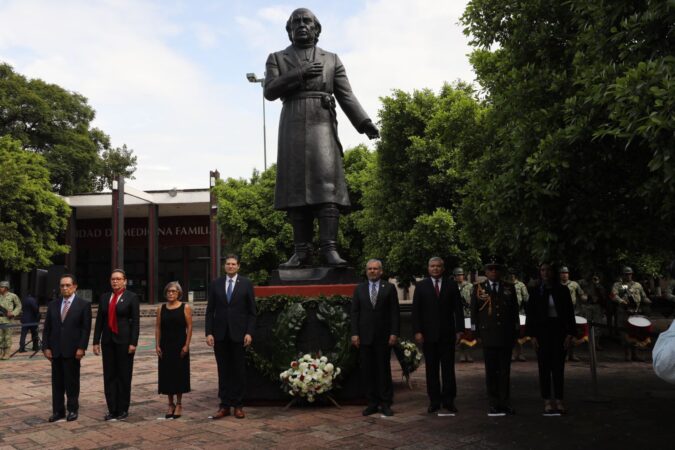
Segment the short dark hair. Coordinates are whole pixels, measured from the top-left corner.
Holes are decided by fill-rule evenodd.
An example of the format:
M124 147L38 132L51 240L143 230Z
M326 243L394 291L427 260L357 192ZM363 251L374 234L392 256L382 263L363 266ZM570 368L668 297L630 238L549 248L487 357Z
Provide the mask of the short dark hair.
M123 269L117 268L116 268L111 271L111 276L114 273L120 273L125 278L123 279L127 279L126 273Z
M74 275L69 273L64 273L66 274L61 275L59 279L59 281L64 278L70 278L74 286L78 284L76 279Z
M236 259L234 260L238 263L236 264L240 264L240 261L239 256L233 253L231 253L226 255L223 261L223 265L228 259Z

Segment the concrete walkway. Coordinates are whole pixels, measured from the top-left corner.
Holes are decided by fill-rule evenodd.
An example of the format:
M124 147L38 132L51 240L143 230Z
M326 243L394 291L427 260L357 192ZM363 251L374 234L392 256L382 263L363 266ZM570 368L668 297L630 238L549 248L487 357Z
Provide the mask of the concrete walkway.
M514 363L512 371L512 396L517 415L512 417L487 418L483 362L457 364L459 414L455 417L437 417L426 414L427 401L423 366L414 374L412 391L402 381L398 362L392 360L395 389L394 418L362 417L360 406L328 407L295 407L285 410L280 406L245 408L247 419L228 418L218 421L206 420L217 408L217 378L214 356L203 340L203 320L197 317L191 357L193 392L185 395L183 417L172 421L158 420L166 411L166 400L158 395L152 319L143 318L142 336L135 364L130 418L124 422L103 422L106 410L102 387L101 360L89 351L83 361L80 418L74 422L46 423L51 411L50 364L39 354L32 358L25 353L0 363L0 449L124 449L297 448L385 448L418 449L441 448L481 449L575 448L654 449L672 448L674 433L675 385L669 385L654 376L650 363L623 362L621 349L615 343L599 354L600 392L611 400L605 403L590 402L590 373L587 362L569 363L566 372L566 397L569 414L561 418L541 417L542 403L538 395L537 368L531 348L527 349L528 362ZM587 353L581 348L577 354L587 361Z

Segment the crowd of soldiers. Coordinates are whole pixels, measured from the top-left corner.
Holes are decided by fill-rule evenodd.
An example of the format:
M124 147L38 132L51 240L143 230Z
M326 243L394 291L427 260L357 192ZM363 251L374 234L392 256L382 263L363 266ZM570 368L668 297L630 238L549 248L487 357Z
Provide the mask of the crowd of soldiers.
M600 336L615 336L620 334L625 348L625 360L643 361L637 354L626 333L619 330L624 329L629 316L636 314L648 314L652 303L650 297L661 299L675 305L675 277L666 281L664 291L650 295L642 284L634 280L634 270L628 266L623 267L621 277L613 283L609 290L603 285L599 275L595 274L588 278L583 278L576 281L570 279L570 269L563 265L558 271L560 283L568 288L574 305L575 315L585 319L598 328L596 335L596 350L604 350L600 344ZM474 283L470 282L463 268L457 266L453 271L454 278L459 287L466 319L470 318L470 304ZM513 284L517 297L520 313L524 316L527 303L529 299L528 286L521 280L517 269L509 268L507 281ZM466 335L458 343L461 362L474 362L470 352L477 341ZM512 361L526 361L523 351L523 345L529 340L527 336L522 336L517 341L513 351ZM580 361L574 352L574 347L569 347L567 355L568 361ZM478 276L475 281L481 281L484 277ZM532 280L531 284L537 280Z

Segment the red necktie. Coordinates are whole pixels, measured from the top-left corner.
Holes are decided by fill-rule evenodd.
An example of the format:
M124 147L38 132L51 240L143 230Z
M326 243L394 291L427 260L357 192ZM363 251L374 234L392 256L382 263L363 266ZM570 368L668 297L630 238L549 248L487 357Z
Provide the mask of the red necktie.
M124 289L114 293L109 305L108 314L108 325L110 329L113 333L118 334L118 327L116 311L116 306L118 300L124 292Z
M440 295L439 280L437 279L435 279L435 292L437 297L441 296Z

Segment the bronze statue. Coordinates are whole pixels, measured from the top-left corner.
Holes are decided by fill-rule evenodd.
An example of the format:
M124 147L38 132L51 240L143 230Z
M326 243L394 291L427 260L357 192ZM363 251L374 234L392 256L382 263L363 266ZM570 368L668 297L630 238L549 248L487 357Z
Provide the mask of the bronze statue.
M270 101L280 98L283 103L279 128L275 209L288 211L293 226L295 252L287 262L280 265L281 269L296 268L311 264L314 216L319 218L320 251L324 262L330 266L346 266L346 261L337 253L337 235L340 212L347 210L350 206L342 162L343 150L338 138L335 104L336 100L355 128L372 139L379 137L379 131L367 115L352 92L344 67L337 55L326 51L316 46L322 25L311 11L302 8L294 10L285 26L292 45L281 51L270 54L267 60L263 95Z

